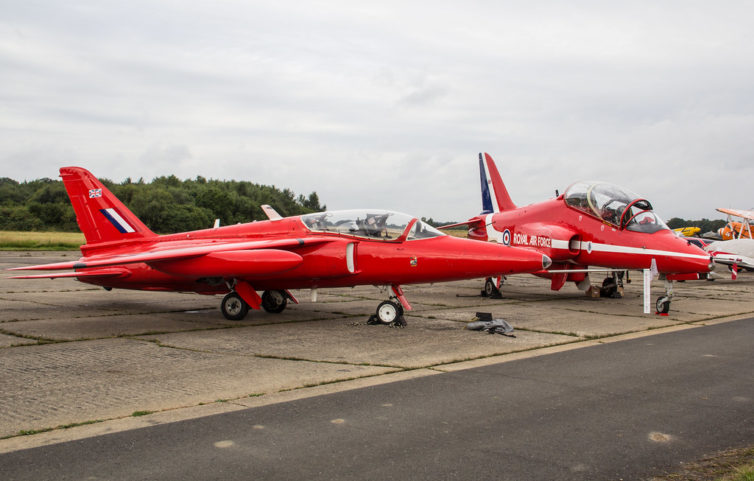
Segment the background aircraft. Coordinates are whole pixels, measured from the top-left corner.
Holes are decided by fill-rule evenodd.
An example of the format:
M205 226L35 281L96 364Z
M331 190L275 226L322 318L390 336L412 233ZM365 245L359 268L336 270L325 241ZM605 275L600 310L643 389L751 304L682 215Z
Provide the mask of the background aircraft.
M720 235L722 240L740 239L744 238L753 239L751 224L750 223L754 218L754 211L749 210L722 208L717 208L718 211L727 214L727 224L718 230L718 234ZM731 217L741 217L741 222L733 221Z
M393 296L378 305L376 316L383 324L402 320L402 311L412 309L403 294L401 284L437 282L542 270L551 264L548 256L528 250L488 244L447 236L414 217L399 213L379 210L356 210L327 212L284 218L268 207L264 208L270 220L167 235L156 235L87 170L77 167L64 167L60 173L87 243L80 248L83 256L79 261L22 267L11 270L74 270L70 272L20 276L14 278L75 278L80 281L105 287L161 291L186 291L204 294L225 294L220 308L227 319L241 320L250 308L263 308L269 312L282 312L289 300L297 302L289 290L297 288L342 287L368 284L390 286Z
M738 209L718 208L717 211L728 214L728 224L718 231L723 240L710 242L703 248L713 256L716 264L727 265L731 271L733 279L736 279L739 269L754 270L754 240L752 234L751 222L754 218L754 211ZM734 222L731 217L741 217L741 222Z
M691 237L696 236L700 233L701 229L702 228L691 226L687 226L689 227L684 227L673 229L673 231L678 233L680 235L687 237Z
M708 273L711 267L710 255L698 247L675 235L653 211L649 201L625 189L609 183L595 181L575 182L556 198L522 207L518 207L513 203L491 156L485 153L479 155L483 210L481 214L457 225L468 225L470 238L532 249L547 255L553 262L551 268L535 274L551 279L551 289L558 290L568 281L573 281L583 291L591 287L587 266L597 266L617 271L651 268L666 278L666 295L656 299L657 312L668 312L672 295L672 280L697 279L699 273ZM614 296L622 282L619 276L614 275L603 280L603 287ZM484 291L491 295L498 287L488 278Z

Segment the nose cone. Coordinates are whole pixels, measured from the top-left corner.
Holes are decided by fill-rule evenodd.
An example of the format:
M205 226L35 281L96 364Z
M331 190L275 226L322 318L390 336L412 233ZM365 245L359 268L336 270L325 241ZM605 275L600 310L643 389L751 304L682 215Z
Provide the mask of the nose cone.
M552 262L549 257L533 250L507 246L500 244L482 241L471 241L467 239L451 239L456 245L454 246L455 256L462 258L462 264L468 275L472 277L483 277L521 273L539 272L547 268Z
M667 255L657 260L658 268L662 273L708 273L714 266L710 254L697 246L679 237L673 236L673 241L671 249L664 249L669 251Z

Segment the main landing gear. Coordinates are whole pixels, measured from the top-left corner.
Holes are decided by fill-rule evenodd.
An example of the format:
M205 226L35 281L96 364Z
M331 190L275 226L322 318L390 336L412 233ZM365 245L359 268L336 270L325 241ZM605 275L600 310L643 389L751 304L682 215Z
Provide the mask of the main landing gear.
M284 290L265 290L260 299L252 289L253 294L249 297L253 299L258 299L258 304L255 306L250 306L236 290L233 290L224 297L221 302L221 310L224 317L229 320L236 321L244 319L251 307L256 309L261 308L270 313L281 313L286 308L289 298L295 301L288 292Z
M623 283L624 271L613 272L612 275L605 278L600 289L600 297L619 298L623 298Z
M264 292L261 298L262 302L262 308L269 313L280 313L287 307L288 297L285 291L277 290L269 290Z
M502 299L502 295L500 291L499 287L504 281L505 277L498 277L497 279L490 277L486 277L484 288L481 294L483 298L486 297L493 299Z
M243 319L247 315L249 308L248 304L234 291L227 294L221 301L221 310L225 318L229 320L238 321Z

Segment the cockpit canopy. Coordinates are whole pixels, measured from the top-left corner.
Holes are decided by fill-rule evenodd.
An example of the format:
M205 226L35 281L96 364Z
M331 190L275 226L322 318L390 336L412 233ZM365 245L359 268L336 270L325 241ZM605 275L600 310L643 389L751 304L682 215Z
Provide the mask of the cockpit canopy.
M378 210L344 210L342 211L332 211L303 215L301 219L306 227L313 232L334 233L376 240L394 241L400 238L411 225L406 237L407 241L446 235L419 219L412 223L415 218L409 215L397 212Z
M649 201L626 189L610 183L594 181L582 181L571 185L564 194L564 199L567 205L614 225L620 228L638 232L651 233L668 228L664 222L652 211L652 206Z

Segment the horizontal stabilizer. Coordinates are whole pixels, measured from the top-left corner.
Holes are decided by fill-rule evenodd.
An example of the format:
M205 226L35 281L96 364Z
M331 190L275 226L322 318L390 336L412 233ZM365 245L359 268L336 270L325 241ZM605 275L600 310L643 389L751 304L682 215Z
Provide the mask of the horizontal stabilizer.
M103 269L80 272L66 272L62 273L40 274L19 276L9 277L12 279L48 279L63 278L103 278L120 277L128 275L129 271L123 268L107 268Z
M458 227L464 227L476 224L483 222L483 220L479 218L474 218L476 219L471 219L467 221L463 222L440 226L441 227L436 227L440 230L452 229Z

